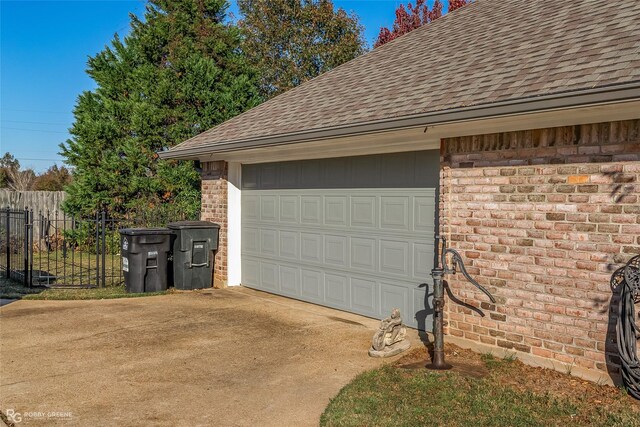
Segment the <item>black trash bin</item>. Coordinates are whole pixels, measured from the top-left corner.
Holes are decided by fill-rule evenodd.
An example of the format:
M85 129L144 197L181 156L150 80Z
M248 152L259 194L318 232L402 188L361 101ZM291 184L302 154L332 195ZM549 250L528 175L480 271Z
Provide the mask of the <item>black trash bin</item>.
M171 247L171 240L172 234L171 230L164 228L130 228L120 230L121 238L122 268L124 275L126 291L132 293L153 292L166 290L168 281L168 257Z
M220 225L206 221L181 221L168 224L168 228L174 232L173 249L173 284L176 289L189 290L211 287L214 258L212 252L217 251Z

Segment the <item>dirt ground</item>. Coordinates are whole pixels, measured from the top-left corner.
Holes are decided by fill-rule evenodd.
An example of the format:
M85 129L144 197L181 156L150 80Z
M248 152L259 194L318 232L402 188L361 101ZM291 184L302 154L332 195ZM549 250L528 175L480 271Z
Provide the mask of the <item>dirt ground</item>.
M507 363L500 363L500 368L499 374L495 375L495 381L501 385L508 386L520 392L530 392L540 395L548 394L556 398L568 398L572 400L582 400L605 408L625 404L640 414L640 401L636 400L629 396L625 396L621 390L613 386L595 383L578 378L565 373L539 367L531 367L515 359ZM487 355L480 354L467 349L463 349L453 344L445 344L445 353L446 361L452 366L451 371L456 372L464 376L480 379L492 375L486 365L491 363L491 359L487 360ZM395 366L406 369L423 369L425 365L424 361L430 359L425 346L415 346L412 350L406 353L393 363ZM500 358L494 361L500 362Z
M0 308L0 403L2 411L22 414L20 425L153 425L182 426L317 425L320 415L331 398L359 372L393 361L368 358L367 351L379 321L242 288L129 299L86 301L17 301ZM415 335L412 340L414 347L421 345Z

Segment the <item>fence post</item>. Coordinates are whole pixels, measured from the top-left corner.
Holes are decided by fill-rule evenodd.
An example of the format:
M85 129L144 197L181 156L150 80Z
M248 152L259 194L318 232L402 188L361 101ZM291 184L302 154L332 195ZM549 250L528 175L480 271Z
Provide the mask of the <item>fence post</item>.
M28 228L29 232L28 238L29 244L28 242L29 250L28 256L29 260L29 267L28 271L29 275L28 279L29 287L33 286L33 261L34 245L33 241L34 227L34 212L31 208L29 215L29 224Z
M102 209L101 218L101 231L102 249L101 253L102 257L102 288L106 287L106 211Z
M100 273L99 275L100 269L100 253L99 248L100 250L99 233L99 226L100 222L99 211L96 210L95 219L95 226L96 234L95 232L96 242L96 270L95 274L96 282L96 287L100 287Z
M11 221L10 214L10 210L8 207L6 210L6 278L9 279L11 278L11 232L10 225Z
M24 222L24 248L23 256L24 260L23 281L25 286L30 287L30 283L28 281L28 269L29 263L28 256L29 250L28 245L29 241L28 237L29 233L29 213L28 208L25 208L23 216Z

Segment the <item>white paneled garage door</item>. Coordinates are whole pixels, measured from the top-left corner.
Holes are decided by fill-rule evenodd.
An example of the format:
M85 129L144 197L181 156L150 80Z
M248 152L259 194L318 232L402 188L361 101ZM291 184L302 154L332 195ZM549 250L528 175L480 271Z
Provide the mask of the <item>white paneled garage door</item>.
M432 289L430 272L433 265L436 218L438 170L438 152L427 152L249 165L243 166L242 204L242 285L376 318L387 317L394 307L400 308L407 325L430 329L431 306L426 299L426 291Z

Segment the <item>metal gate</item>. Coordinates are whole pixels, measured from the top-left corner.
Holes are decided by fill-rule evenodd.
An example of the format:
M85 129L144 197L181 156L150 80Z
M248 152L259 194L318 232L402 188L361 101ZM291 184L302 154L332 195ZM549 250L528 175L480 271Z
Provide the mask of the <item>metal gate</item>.
M26 286L39 286L73 288L87 288L113 286L123 283L119 228L162 226L173 220L196 219L186 216L170 218L155 214L134 215L131 219L112 219L105 211L97 212L93 217L80 217L68 216L64 214L5 208L0 210L0 269L5 277L21 282Z

